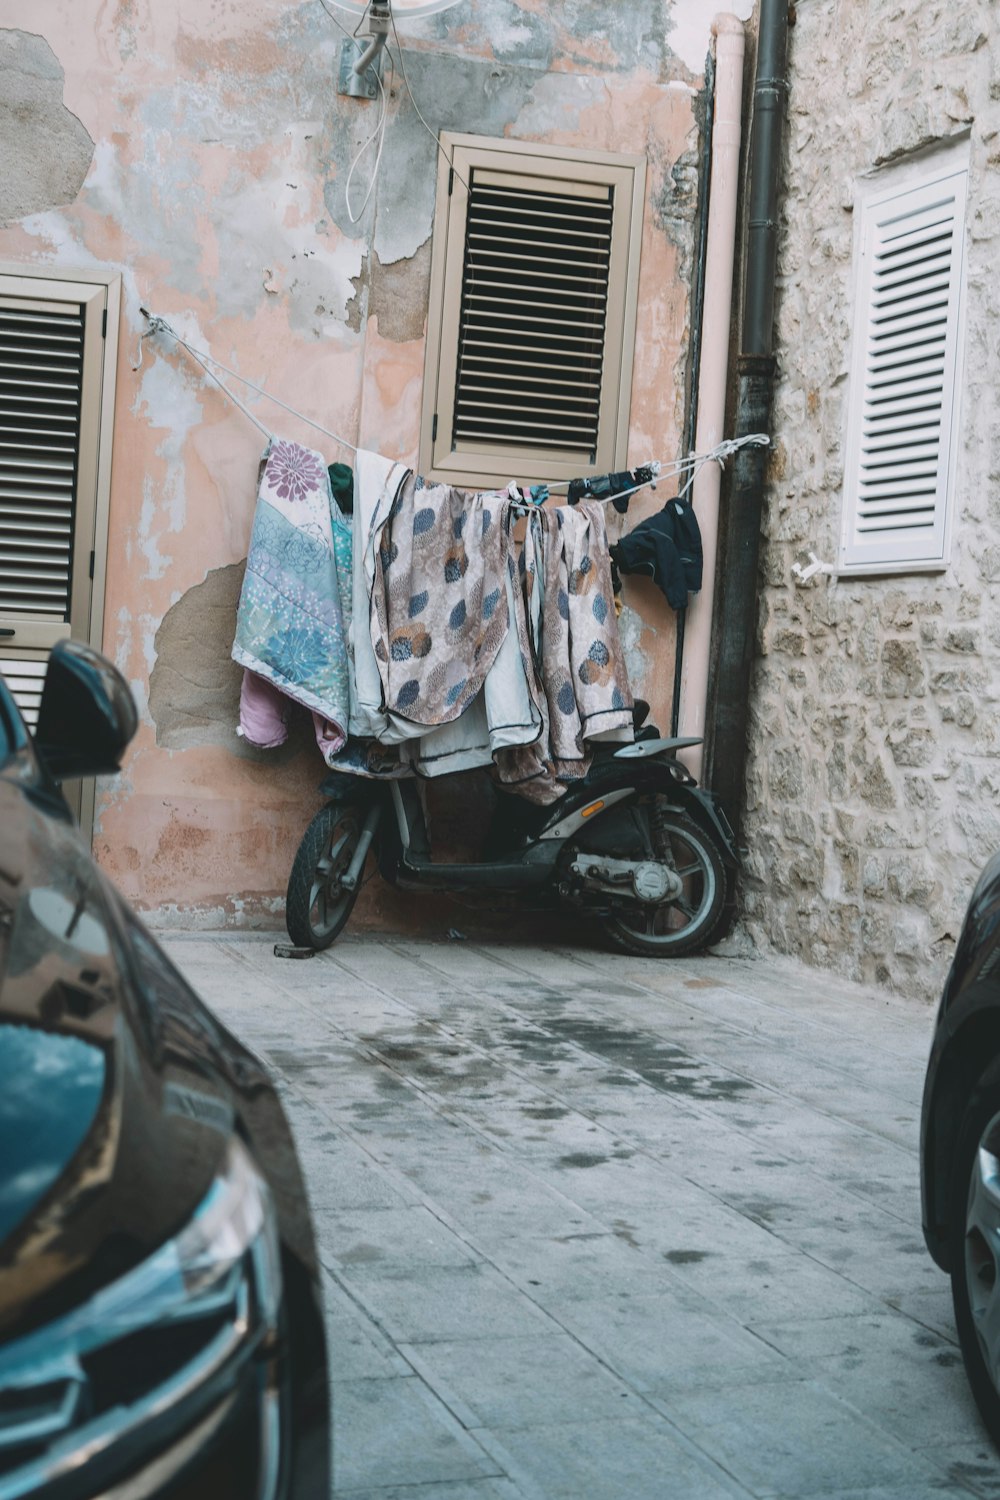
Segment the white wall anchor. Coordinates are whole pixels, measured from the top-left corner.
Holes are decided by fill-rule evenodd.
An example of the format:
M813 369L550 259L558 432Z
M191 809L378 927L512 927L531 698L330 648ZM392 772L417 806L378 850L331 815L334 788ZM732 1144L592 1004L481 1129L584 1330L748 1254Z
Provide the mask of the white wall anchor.
M809 550L809 564L805 567L798 563L792 563L791 570L798 584L803 585L816 575L835 575L836 571L835 565L819 560L814 551Z

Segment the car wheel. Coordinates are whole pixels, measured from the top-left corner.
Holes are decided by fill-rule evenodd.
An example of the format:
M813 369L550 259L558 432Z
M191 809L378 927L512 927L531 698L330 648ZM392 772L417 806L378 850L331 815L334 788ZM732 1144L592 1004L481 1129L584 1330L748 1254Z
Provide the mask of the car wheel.
M984 1421L995 1443L1000 1447L1000 1062L984 1072L969 1099L962 1121L956 1152L951 1225L951 1276L956 1323L969 1382Z

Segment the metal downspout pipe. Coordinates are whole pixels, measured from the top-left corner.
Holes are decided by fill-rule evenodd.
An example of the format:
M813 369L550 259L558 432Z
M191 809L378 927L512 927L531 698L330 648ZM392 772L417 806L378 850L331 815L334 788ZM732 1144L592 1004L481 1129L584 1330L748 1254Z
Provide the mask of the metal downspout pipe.
M702 343L697 378L697 406L696 451L703 452L717 446L724 436L740 158L745 30L737 17L724 13L715 18L712 29L716 39L716 67L712 161L705 267ZM680 732L686 736L704 736L715 586L721 471L715 463L701 468L693 482L692 497L702 536L704 563L702 589L687 606L681 670L679 716ZM701 779L702 746L683 754L684 762Z
M787 0L761 0L751 143L750 189L741 350L738 362L738 390L734 436L770 431L775 367L772 348L778 228L778 198L782 132L786 90ZM746 447L736 454L727 523L725 556L720 578L720 606L716 642L709 783L720 798L734 830L739 834L744 804L751 677L758 611L758 568L767 450Z

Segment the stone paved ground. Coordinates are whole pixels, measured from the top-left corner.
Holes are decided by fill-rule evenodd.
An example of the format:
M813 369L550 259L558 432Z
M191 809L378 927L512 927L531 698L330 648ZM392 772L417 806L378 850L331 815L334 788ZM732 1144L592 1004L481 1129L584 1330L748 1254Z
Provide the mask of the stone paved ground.
M305 963L274 959L271 936L168 937L167 948L221 1015L278 1072L307 1173L325 1270L336 1427L336 1496L352 1500L709 1500L727 1496L891 1500L1000 1495L1000 1466L973 1409L957 1352L947 1282L927 1257L919 1229L916 1141L931 1010L778 961L715 958L657 964L591 950L356 937Z

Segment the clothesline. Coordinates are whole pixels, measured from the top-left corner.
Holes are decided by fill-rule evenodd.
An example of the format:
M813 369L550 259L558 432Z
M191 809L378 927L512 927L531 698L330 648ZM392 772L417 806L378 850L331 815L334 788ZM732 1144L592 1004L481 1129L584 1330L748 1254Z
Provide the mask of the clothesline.
M488 767L505 789L545 806L587 773L597 743L633 739L632 696L618 627L604 515L600 507L541 508L522 538L504 524L510 503L503 491L468 493L444 485L430 507L420 477L404 465L366 450L358 456L352 523L331 507L322 457L292 441L272 443L261 475L232 653L245 672L241 694L241 727L250 743L269 748L286 740L289 699L311 710L318 744L329 767L352 775L431 777Z
M714 448L704 453L692 453L683 458L668 464L657 462L644 466L654 471L652 477L601 499L599 503L610 503L634 494L644 488L654 487L665 478L677 477L690 470L688 480L675 498L683 501L691 488L700 469L710 462L718 462L723 469L727 459L744 447L766 447L770 445L769 435L762 433L756 433L733 439L726 439ZM556 485L551 488L564 488L564 485Z
M269 441L273 434L215 372L213 366L356 455L360 449L345 438L300 412L203 350L197 349L186 340L161 316L139 307L148 325L140 338L138 359L133 368L137 372L142 366L144 340L159 334L165 334L186 350L216 383L222 392ZM746 446L765 447L771 445L769 436L761 432L723 441L707 452L690 454L670 462L656 461L642 467L652 471L652 477L609 496L600 497L600 503L605 504L630 496L665 479L688 474L687 481L677 498L685 499L699 471L707 463L718 462L723 468L727 459ZM547 487L552 490L567 489L567 482L556 481ZM525 506L526 511L536 507Z
M215 366L231 377L306 424L354 453L359 452L356 445L285 403L262 387L227 366L205 351L194 348L162 317L140 306L140 311L150 325L140 337L139 358L133 369L137 371L142 367L143 343L146 338L160 334L166 334L187 351L206 371L232 403L269 439L274 435L224 383L210 366Z

